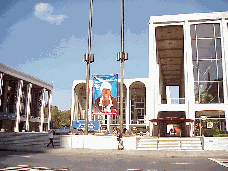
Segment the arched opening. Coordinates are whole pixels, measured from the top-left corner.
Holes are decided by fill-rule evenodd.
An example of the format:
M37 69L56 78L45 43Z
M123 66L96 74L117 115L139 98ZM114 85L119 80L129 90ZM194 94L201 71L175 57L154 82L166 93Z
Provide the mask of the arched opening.
M76 85L74 89L74 107L73 120L84 120L85 118L85 114L86 98L86 84L84 83L80 83Z
M139 81L137 81L132 83L129 89L130 101L130 124L145 124L146 122L146 89L145 84Z

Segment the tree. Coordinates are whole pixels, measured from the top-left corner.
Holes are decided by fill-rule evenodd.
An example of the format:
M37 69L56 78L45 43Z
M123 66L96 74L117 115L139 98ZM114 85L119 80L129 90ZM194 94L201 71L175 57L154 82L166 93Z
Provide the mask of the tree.
M52 106L51 111L52 119L51 117L52 128L59 128L63 125L70 125L71 115L71 109L64 111L58 110L58 107L53 107Z

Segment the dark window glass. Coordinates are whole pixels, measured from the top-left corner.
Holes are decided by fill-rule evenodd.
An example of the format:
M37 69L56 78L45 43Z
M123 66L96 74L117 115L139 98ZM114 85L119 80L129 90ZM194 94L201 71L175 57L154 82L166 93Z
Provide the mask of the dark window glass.
M222 55L221 50L222 52L221 45L221 39L216 39L216 48L217 58L222 58Z
M198 69L197 71L198 68L197 61L193 61L193 69L194 77L194 81L198 81Z
M197 59L197 55L196 44L196 40L193 39L191 42L192 44L192 57L193 59Z
M216 81L217 79L217 73L216 60L205 60L203 61L199 61L198 70L199 68L199 81Z
M195 25L192 25L191 24L190 29L191 38L196 38Z
M199 103L199 89L198 82L196 82L194 83L194 87L195 99L196 103Z
M214 24L215 28L215 37L221 37L220 30L220 24Z
M209 59L216 58L215 53L215 41L214 39L210 40L212 39L206 39L202 40L198 40L197 42L198 54L198 59Z
M223 73L222 60L217 60L218 65L217 63L218 67L218 80L221 81L223 80Z
M219 101L220 103L224 103L224 99L223 88L223 82L219 82Z
M204 104L213 103L218 103L218 83L216 82L209 82L205 83L199 83L200 95L199 94L200 102L201 103L206 103Z
M198 24L196 28L197 37L199 38L214 37L214 30L213 26L214 28L213 24Z

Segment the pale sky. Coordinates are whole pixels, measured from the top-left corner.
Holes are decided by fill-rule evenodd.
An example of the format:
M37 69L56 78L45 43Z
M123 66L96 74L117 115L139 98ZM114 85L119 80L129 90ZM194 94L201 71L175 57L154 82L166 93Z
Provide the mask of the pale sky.
M83 58L88 49L88 33L90 0L10 0L0 0L0 62L23 72L50 83L53 81L53 96L52 105L58 106L60 110L68 110L71 106L71 92L73 80L86 80L86 63L83 62ZM150 16L193 13L212 12L220 12L228 10L228 1L218 0L215 1L201 0L125 0L125 52L128 52L128 56L129 60L125 62L124 74L124 78L148 78L149 67L148 62L148 22ZM94 54L95 62L91 64L91 74L120 74L120 62L116 60L117 53L121 51L121 47L120 43L121 39L121 0L94 0L93 11L92 42L92 46L91 53Z

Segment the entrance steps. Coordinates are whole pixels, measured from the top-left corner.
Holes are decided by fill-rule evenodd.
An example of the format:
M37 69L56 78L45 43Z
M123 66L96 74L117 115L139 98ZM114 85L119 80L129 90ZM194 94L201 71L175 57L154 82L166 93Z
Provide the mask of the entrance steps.
M137 148L137 150L193 150L203 150L202 143L200 137L181 137L183 138L177 137L158 137L160 138L154 137L150 138L146 137L148 138L142 138L138 139Z

